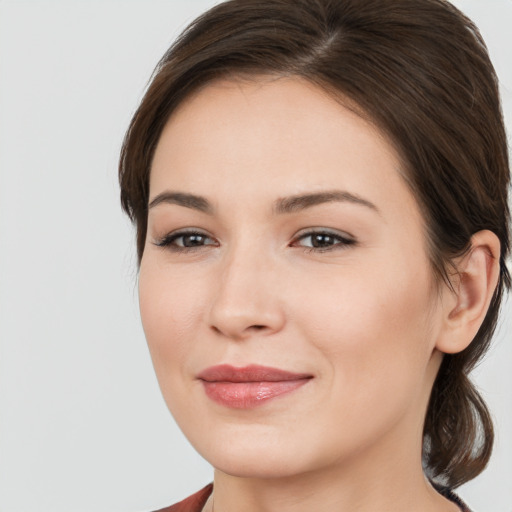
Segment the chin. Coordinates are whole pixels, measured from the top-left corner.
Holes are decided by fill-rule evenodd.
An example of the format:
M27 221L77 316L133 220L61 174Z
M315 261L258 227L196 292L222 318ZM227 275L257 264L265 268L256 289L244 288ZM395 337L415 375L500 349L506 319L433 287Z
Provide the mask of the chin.
M242 478L265 479L279 479L293 476L305 472L305 468L303 468L299 461L292 461L293 454L285 454L285 458L281 457L281 454L272 456L260 450L252 453L233 451L230 454L225 452L211 455L207 459L215 469L234 477Z
M323 453L322 447L310 442L308 446L305 440L282 432L277 433L271 428L242 428L238 426L238 432L228 433L224 432L220 435L207 435L199 436L195 439L188 437L192 444L202 457L206 459L215 469L232 476L243 478L280 479L306 473L333 462L330 458L333 452Z
M297 464L293 462L295 450L290 450L289 444L283 443L279 446L271 436L264 436L249 432L233 436L223 435L220 440L214 436L204 437L197 443L191 440L197 451L216 469L233 476L248 478L261 478L282 477L294 472L294 468Z

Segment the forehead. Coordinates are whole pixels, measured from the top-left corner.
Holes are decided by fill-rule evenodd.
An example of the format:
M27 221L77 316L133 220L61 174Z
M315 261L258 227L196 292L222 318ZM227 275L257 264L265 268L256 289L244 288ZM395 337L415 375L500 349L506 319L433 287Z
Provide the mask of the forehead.
M227 192L242 194L249 184L252 198L288 195L337 187L372 196L372 202L386 201L384 191L392 197L405 196L399 201L393 201L387 206L415 207L415 202L401 176L401 163L397 153L385 135L374 125L357 113L350 103L336 99L325 90L305 80L294 77L281 78L262 77L249 80L220 80L206 86L183 101L171 116L162 133L154 156L150 183L152 196L169 187L206 195L214 192L221 194L224 183Z

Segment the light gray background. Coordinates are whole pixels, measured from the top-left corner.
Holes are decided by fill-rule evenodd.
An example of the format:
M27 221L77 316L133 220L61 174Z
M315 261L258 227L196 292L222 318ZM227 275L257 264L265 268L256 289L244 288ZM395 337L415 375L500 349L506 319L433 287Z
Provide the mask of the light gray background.
M141 329L136 298L136 268L131 226L119 210L116 168L121 139L156 62L186 24L212 4L213 0L66 0L0 1L0 464L0 512L139 512L167 505L200 488L213 478L210 467L195 454L175 425L160 396ZM475 375L497 420L498 440L491 464L483 475L459 492L479 512L512 512L512 300L504 311L504 322L493 351ZM480 25L501 79L509 128L512 120L512 0L460 0L456 3Z

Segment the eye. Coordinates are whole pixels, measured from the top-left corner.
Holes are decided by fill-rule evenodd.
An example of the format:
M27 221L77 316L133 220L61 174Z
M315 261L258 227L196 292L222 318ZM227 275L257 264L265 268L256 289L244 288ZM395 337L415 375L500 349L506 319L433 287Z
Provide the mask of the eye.
M302 247L310 251L315 251L322 252L332 250L345 248L356 243L355 239L346 234L343 234L326 230L319 229L301 234L295 239L292 245Z
M167 247L173 250L180 251L192 250L198 248L206 246L216 246L219 244L205 233L197 231L181 231L179 232L171 233L156 241L155 244L160 247Z

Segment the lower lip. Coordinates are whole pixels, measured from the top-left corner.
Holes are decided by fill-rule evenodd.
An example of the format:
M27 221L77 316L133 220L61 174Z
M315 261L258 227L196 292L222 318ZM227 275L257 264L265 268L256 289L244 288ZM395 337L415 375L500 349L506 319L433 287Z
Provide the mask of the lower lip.
M279 396L293 392L307 383L311 379L297 379L299 380L248 382L215 382L203 381L203 385L207 396L214 401L220 404L231 408L242 409L254 408L267 402Z

